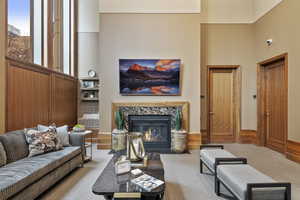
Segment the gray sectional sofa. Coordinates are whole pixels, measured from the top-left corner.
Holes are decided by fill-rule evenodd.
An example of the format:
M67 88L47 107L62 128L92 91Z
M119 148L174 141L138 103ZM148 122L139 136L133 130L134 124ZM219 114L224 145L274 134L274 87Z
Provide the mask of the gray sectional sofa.
M14 131L0 136L0 140L6 152L7 164L1 167L0 168L0 200L12 199L29 200L37 198L41 194L66 175L76 168L83 165L84 139L81 135L74 135L70 134L70 144L73 146L66 147L62 150L48 153L34 157L28 158L29 150L24 131Z

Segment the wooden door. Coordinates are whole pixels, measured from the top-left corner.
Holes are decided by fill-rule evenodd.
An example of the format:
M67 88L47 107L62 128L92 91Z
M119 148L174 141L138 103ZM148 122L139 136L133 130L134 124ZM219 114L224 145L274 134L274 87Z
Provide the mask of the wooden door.
M285 115L285 92L286 88L284 87L285 83L284 61L279 61L272 64L266 65L265 68L264 79L265 77L265 116L266 124L265 128L266 132L266 141L265 145L270 148L271 148L280 152L284 152L285 144L285 136L286 132L285 127L286 120Z
M236 142L236 133L235 126L236 121L235 112L235 102L236 96L235 90L236 76L235 69L210 69L209 82L209 101L209 117L210 143Z

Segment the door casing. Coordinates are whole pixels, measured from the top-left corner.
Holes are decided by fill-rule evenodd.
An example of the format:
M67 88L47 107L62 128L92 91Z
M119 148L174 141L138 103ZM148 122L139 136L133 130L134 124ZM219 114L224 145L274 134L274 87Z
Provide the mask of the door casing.
M207 119L207 142L211 144L211 114L210 116L211 109L210 111L211 105L210 101L211 97L211 71L215 69L230 69L234 71L236 77L234 81L235 97L234 101L235 105L234 114L235 112L235 128L234 126L235 131L236 141L238 141L238 139L240 131L240 122L241 117L240 113L241 107L241 79L240 66L238 65L208 65L207 68Z
M257 143L261 146L266 146L266 142L267 132L266 128L267 124L266 119L267 121L265 110L266 112L266 100L265 77L265 71L267 66L273 63L279 62L280 61L284 61L284 85L283 85L285 93L284 94L284 113L280 113L285 116L284 117L284 127L285 131L284 136L284 152L281 153L287 152L286 151L287 146L288 130L288 53L284 53L284 54L279 55L258 63L257 68Z

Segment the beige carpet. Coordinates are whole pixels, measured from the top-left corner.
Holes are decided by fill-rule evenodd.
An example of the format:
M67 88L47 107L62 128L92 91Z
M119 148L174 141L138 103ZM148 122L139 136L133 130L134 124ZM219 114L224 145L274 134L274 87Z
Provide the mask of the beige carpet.
M165 166L167 189L166 200L216 200L221 199L214 194L213 181L213 177L205 175L200 175L199 170L199 151L195 150L190 154L179 155L175 154L169 155L162 155L163 162ZM254 145L229 144L224 147L237 156L242 156L247 157L250 164L271 177L278 181L291 182L292 184L292 199L296 200L300 199L300 164L287 160L283 155L263 147L258 147ZM108 151L98 150L95 153L94 161L86 164L84 168L80 168L72 173L46 193L38 199L47 200L102 200L103 198L93 194L91 190L92 186L111 157L111 155L108 155Z

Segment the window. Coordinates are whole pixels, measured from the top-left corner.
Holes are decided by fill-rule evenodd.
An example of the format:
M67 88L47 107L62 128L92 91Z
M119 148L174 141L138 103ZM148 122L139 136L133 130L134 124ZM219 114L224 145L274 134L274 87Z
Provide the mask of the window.
M43 17L43 1L41 0L33 0L33 16L32 14L33 20L33 62L36 64L40 65L44 65L43 60Z
M74 74L74 46L75 42L74 38L75 10L75 2L70 0L52 0L52 25L51 30L52 28L53 37L50 45L52 45L52 52L49 53L53 55L53 67L55 70L63 72L67 74Z
M75 75L74 59L75 48L75 6L77 0L7 0L8 4L8 11L7 15L8 23L8 28L7 55L11 58L44 66L63 73L71 75Z
M7 31L8 29L7 37L8 41L7 42L7 55L15 59L21 60L27 62L33 62L33 52L32 35L31 24L32 0L8 0L7 8L8 12L7 20L8 24Z

